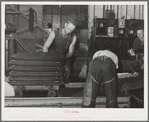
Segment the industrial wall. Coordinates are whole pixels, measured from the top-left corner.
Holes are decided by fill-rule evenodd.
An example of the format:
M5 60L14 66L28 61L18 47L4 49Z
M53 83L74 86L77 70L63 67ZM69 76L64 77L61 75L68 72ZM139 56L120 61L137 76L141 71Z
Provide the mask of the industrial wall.
M28 19L29 17L29 11L28 11L31 6L36 12L37 14L37 23L42 26L43 20L43 6L41 5L20 5L19 7L19 11L24 14Z
M88 26L89 32L88 31L89 35L90 38L91 28L93 25L93 19L96 18L104 18L104 13L106 10L110 10L112 9L114 11L115 15L115 19L122 19L120 18L127 19L139 19L144 20L144 6L140 4L141 5L110 5L112 6L108 5L89 5L88 8L88 13L89 17L88 19L89 21Z
M78 28L76 30L77 38L77 42L76 49L74 55L73 69L78 76L79 71L80 73L81 68L85 62L86 57L87 55L87 51L88 51L86 47L87 47L90 39L91 32L93 28L94 20L96 18L105 18L107 17L106 12L111 11L113 11L115 14L115 19L122 19L120 18L127 19L136 19L143 20L144 18L144 6L140 4L141 5L68 5L70 6L64 5L19 5L18 10L22 13L28 18L29 16L29 8L31 7L36 11L37 17L37 22L42 28L46 29L47 27L47 23L51 22L53 26L54 29L61 28L65 26L63 25L67 22L68 18L73 18L78 20L79 24ZM26 25L21 21L19 22L23 24L19 24L22 26ZM21 50L20 48L18 45L18 49ZM18 22L17 20L16 23Z

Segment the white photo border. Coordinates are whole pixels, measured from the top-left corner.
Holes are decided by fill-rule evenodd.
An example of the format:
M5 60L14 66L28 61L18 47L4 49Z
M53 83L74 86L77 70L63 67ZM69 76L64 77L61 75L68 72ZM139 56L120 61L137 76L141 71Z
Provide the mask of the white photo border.
M2 116L2 121L18 121L22 120L27 121L51 121L55 120L60 121L65 121L69 120L78 121L107 121L111 120L118 121L120 120L125 121L141 121L145 120L145 122L148 118L148 42L144 41L144 69L144 90L145 88L144 95L144 109L128 109L124 108L116 109L94 108L41 108L16 108L18 107L12 108L5 108L4 105L5 100L4 99L4 90L5 86L4 84L5 80L5 76L4 72L5 68L5 60L4 62L5 56L5 32L4 28L5 24L5 4L11 4L32 5L73 5L71 4L80 5L112 5L110 4L119 5L144 5L144 36L145 34L144 40L148 40L148 12L147 14L148 9L147 2L145 1L135 1L127 2L123 1L123 2L119 1L99 2L94 1L94 2L65 2L41 2L35 1L31 2L23 2L17 1L15 2L1 2L1 58L1 80L2 78L1 86L1 90L2 96L1 101L2 111L1 118ZM73 110L73 111L77 111L80 113L65 113L66 110L71 111Z

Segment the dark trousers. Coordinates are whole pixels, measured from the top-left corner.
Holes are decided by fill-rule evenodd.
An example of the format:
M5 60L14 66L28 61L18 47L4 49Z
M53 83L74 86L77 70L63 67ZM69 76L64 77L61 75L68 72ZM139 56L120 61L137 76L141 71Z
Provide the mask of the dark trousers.
M63 53L57 49L58 50L55 49L51 49L50 52L51 53L54 55L55 53L55 57L57 53L59 53L64 56L62 57L65 57L64 62L61 63L64 63L64 69L65 67L64 76L64 81L65 83L69 83L70 81L70 74L72 70L72 65L71 67L72 63L72 58L66 59L66 54Z
M65 83L69 83L70 81L70 74L72 70L71 67L72 67L71 64L72 66L71 62L72 60L71 59L67 59L66 61L65 68L64 79L65 77Z
M105 89L106 95L106 107L109 108L117 108L117 94L116 71L116 67L113 61L109 58L106 59L106 61L101 61L98 57L93 60L92 60L90 64L87 78L83 94L82 107L89 107L93 108L95 107L96 99L98 93L101 87L101 84L103 84Z

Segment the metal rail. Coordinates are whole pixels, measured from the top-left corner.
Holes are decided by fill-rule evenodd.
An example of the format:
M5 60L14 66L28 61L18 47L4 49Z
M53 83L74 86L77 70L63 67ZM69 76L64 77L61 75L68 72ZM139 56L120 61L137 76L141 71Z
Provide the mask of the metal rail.
M31 52L31 50L18 38L16 34L12 34L13 36L16 40L26 52ZM20 13L20 17L21 16L25 19L29 21L30 20L26 17L24 17L26 16L22 14L24 13L21 13L17 10L14 8L10 7L10 9L14 10L16 13ZM36 25L38 27L43 31L48 34L50 34L48 32L43 29L40 25L35 22L33 22L35 28ZM29 30L29 28L27 27L25 28L24 28L20 30L16 31L19 33L22 33Z
M65 108L81 108L82 101L82 97L41 97L43 98L39 97L41 98L5 98L5 107L54 107L58 108L56 107ZM118 104L119 108L125 108L123 107L129 108L129 99L131 98L127 97L118 97ZM106 97L97 97L96 102L96 107L99 108L105 108L106 106Z
M48 32L43 29L40 25L35 22L32 23L37 26L42 30L48 34L50 34ZM29 21L30 20L26 17L25 16L22 12L21 16L25 18L25 19ZM20 12L14 8L11 7L11 9L15 10L16 12Z
M27 52L31 52L31 50L18 38L16 34L12 34L13 37L23 49Z

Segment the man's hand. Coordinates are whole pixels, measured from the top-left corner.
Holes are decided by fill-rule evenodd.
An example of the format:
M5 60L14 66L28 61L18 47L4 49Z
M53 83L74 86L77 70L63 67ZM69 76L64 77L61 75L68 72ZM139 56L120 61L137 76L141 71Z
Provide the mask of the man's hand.
M48 53L48 48L44 46L43 49L43 53Z
M129 77L136 77L140 74L138 72L134 72L134 73L131 74L130 72Z
M130 48L132 49L129 49L127 52L130 54L128 55L135 56L136 55L134 49Z

